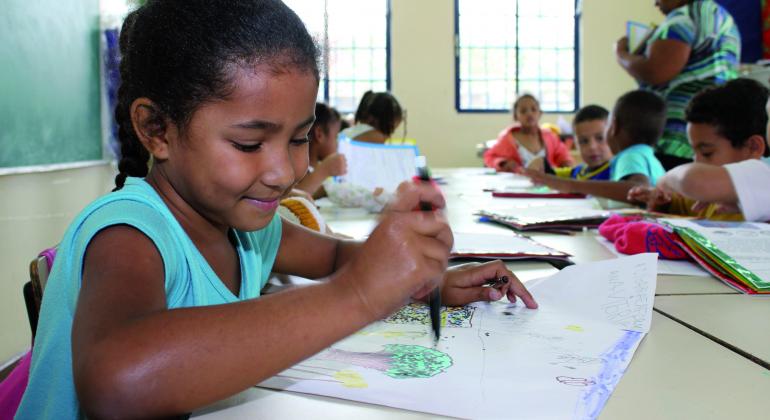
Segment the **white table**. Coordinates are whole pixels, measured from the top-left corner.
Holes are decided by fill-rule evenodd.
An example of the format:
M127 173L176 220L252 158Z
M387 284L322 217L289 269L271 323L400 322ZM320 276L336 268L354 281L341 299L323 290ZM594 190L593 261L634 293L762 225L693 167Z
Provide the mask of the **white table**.
M656 296L654 308L683 324L711 337L715 341L723 343L742 353L747 357L756 358L770 369L770 296L750 296L738 294L728 295Z
M678 419L767 418L767 409L764 405L770 385L770 371L717 342L721 341L770 362L770 335L766 326L770 318L770 300L742 296L714 278L660 275L658 279L655 308L676 319L676 321L654 312L652 328L638 349L628 369L599 416L603 419ZM195 414L207 419L270 419L293 418L343 419L423 419L437 416L331 398L253 388ZM499 231L506 228L490 224L479 224L473 214L480 206L495 204L492 197L480 190L480 185L494 182L491 175L482 175L483 169L436 170L436 174L444 176L448 218L454 231ZM572 254L576 263L614 258L613 254L595 240L595 230L570 236L534 233L530 236L546 245ZM334 231L354 236L367 235L375 225L375 219L361 210L326 209L322 211ZM557 271L549 263L533 261L516 261L506 265L525 282ZM574 204L573 200L548 200L549 205ZM692 329L688 325L714 336L716 341ZM538 200L521 200L517 204L527 203L538 204ZM585 206L595 204L580 200ZM515 406L510 413L515 418Z

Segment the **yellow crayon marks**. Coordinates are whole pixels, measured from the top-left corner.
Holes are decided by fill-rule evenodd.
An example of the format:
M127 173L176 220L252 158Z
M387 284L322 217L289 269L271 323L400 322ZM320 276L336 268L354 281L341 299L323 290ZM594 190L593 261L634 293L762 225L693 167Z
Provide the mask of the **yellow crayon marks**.
M368 386L363 377L358 373L352 370L342 370L334 373L334 378L342 383L342 385L348 388L367 388Z
M584 330L581 326L577 325L569 325L564 328L567 330L575 332L584 332Z
M360 331L356 334L366 336L377 336L390 339L395 338L405 338L416 339L424 337L427 333L423 331L387 331Z

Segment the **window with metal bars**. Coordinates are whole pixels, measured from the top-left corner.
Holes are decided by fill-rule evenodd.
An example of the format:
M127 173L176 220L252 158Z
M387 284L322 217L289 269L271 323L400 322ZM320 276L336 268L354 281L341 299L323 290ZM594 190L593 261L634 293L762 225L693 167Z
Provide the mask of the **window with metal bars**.
M318 100L330 104L342 112L352 112L356 110L359 100L367 90L386 91L390 86L390 34L390 0L283 0L300 17L321 48L322 56L321 82L319 88Z
M512 103L519 94L530 93L537 97L544 112L565 113L575 112L578 105L578 28L577 0L456 0L455 37L456 109L461 112L509 112Z

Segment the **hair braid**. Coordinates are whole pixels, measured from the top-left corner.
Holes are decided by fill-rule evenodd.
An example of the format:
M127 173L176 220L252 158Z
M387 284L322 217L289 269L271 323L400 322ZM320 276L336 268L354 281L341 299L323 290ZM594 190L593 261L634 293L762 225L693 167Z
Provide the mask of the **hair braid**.
M130 56L129 51L132 28L139 10L128 15L121 29L119 44L121 54L120 73L121 81L118 91L118 101L115 111L115 118L119 128L118 136L121 147L121 156L118 166L119 172L115 179L116 188L112 191L120 190L124 185L127 176L136 176L141 177L147 175L149 154L139 140L134 131L130 116L130 107L136 95L132 88L132 81L130 71Z

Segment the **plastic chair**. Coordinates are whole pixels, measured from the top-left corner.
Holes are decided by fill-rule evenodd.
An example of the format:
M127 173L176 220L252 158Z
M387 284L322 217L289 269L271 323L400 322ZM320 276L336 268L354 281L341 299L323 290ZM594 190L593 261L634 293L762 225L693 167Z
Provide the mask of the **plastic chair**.
M32 334L33 344L36 331L43 293L56 251L54 247L40 253L30 264L30 279L23 287L23 292ZM32 349L20 358L18 364L0 384L0 419L13 418L17 411L28 383L32 356Z
M32 333L33 341L36 331L41 304L42 302L43 292L48 279L53 256L47 254L54 249L50 249L43 252L37 257L30 262L30 280L24 284L23 289L28 318Z

